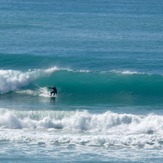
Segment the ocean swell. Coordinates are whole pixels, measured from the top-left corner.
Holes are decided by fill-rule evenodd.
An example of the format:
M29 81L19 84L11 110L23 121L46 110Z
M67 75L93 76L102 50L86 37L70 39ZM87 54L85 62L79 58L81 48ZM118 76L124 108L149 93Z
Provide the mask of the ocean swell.
M79 70L75 70L68 68L63 68L54 67L46 69L29 70L25 72L13 70L0 70L0 95L11 91L14 91L16 97L19 94L32 96L45 97L49 97L49 91L47 88L54 85L57 87L58 91L59 101L62 102L73 102L79 103L81 102L90 103L138 103L150 102L157 103L162 103L163 91L163 76L158 74L150 74L128 71L99 71Z
M158 74L150 74L142 73L127 71L105 71L80 71L82 70L77 71L69 69L58 69L60 70L53 74L52 75L48 80L44 79L42 80L38 80L39 85L44 86L49 85L53 85L55 81L58 87L59 86L63 93L67 93L76 95L81 96L79 95L100 96L125 95L158 96L163 96L163 76Z

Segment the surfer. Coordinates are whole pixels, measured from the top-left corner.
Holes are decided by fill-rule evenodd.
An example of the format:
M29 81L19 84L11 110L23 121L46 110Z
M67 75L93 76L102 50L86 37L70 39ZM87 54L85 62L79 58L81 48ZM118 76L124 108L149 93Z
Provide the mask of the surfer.
M53 90L50 92L50 96L54 95L53 96L53 97L57 94L57 90L55 86L51 87L48 87Z

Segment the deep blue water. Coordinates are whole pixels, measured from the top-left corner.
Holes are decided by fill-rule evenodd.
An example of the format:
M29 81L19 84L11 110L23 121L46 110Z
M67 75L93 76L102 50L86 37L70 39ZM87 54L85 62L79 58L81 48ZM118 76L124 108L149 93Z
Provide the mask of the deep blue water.
M0 152L0 162L117 162L162 162L163 146L163 56L163 2L159 0L154 1L146 0L69 0L0 0L0 146L2 150ZM54 85L58 88L58 94L54 100L49 97L50 90L47 88Z

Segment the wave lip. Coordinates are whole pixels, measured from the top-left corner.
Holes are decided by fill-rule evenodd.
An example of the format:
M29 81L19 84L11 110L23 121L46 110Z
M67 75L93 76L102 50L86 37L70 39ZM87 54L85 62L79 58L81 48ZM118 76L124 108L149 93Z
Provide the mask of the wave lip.
M26 72L19 71L13 70L0 70L0 93L2 94L7 93L7 92L16 90L27 85L31 82L39 78L53 73L53 72L58 70L58 68L57 67L53 67L45 70L29 70Z
M123 70L111 70L110 72L116 73L119 74L127 75L140 74L144 74L146 73L142 73L137 71Z

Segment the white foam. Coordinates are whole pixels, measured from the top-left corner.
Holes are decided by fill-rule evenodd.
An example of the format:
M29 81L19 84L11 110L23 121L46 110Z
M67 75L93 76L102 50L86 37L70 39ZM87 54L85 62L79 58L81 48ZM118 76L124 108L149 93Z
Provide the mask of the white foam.
M119 74L129 75L136 74L144 74L136 71L124 70L113 70L110 72L113 72Z
M50 74L54 72L55 71L59 70L59 68L55 66L50 68L49 68L45 70L45 72Z
M107 112L102 114L91 114L86 111L66 111L13 111L3 110L0 114L0 125L1 131L0 140L19 141L26 141L50 143L70 143L83 145L100 146L111 147L109 146L118 147L129 147L158 148L162 147L163 133L163 116L157 115L148 115L144 116L140 115L124 114L119 114L111 112Z
M39 92L35 90L26 89L28 90L20 90L16 91L16 93L29 95L36 96L40 95L39 94Z
M71 72L76 72L87 73L92 72L90 70L86 70L82 69L78 70L74 70L70 68L61 68L60 70Z
M31 82L35 80L40 77L48 75L52 73L58 69L55 67L52 68L43 70L30 70L26 72L19 71L13 70L0 70L0 93L2 94L6 93L10 91L16 90L22 87L27 85Z
M87 73L92 72L89 70L78 70L80 71L78 72Z
M48 87L41 87L43 88L39 88L38 95L44 97L50 97L50 93L47 88Z
M64 71L75 72L79 72L86 73L90 71L88 70L75 70L68 68L59 68L55 66L47 69L41 69L31 70L31 69L25 72L14 70L0 70L0 94L3 94L8 92L11 91L19 90L20 88L25 86L29 84L33 81L41 77L45 77L52 74L53 72L58 71ZM44 92L46 92L44 88L43 87L44 91L41 96L47 96L47 93ZM24 92L19 91L19 93L25 93L25 90ZM27 94L31 92L28 91L28 92L26 91Z
M93 132L111 132L115 132L116 129L118 129L117 132L127 130L127 132L134 133L143 133L147 131L149 128L150 132L153 128L153 132L163 130L163 116L154 115L142 116L135 115L129 114L119 114L111 112L106 112L102 114L90 114L90 113L86 111L64 112L55 111L47 112L42 111L36 112L38 111L29 112L21 111L23 112L17 111L10 112L8 111L4 111L0 113L1 118L1 122L6 122L11 119L8 119L9 115L18 121L22 122L22 126L26 128L25 122L26 118L29 118L29 121L36 121L36 125L35 123L36 128L41 126L41 124L46 127L44 128L50 128L52 127L48 127L47 122L54 125L59 123L63 125L63 129L78 130ZM1 126L4 123L0 123L0 128ZM37 116L37 119L33 118ZM22 116L23 113L23 118Z
M21 94L29 95L33 96L48 97L49 99L50 95L50 92L47 87L39 87L39 89L35 90L28 90L30 89L24 90L20 90L16 91L16 93ZM55 96L57 95L53 96L53 97L57 97Z

